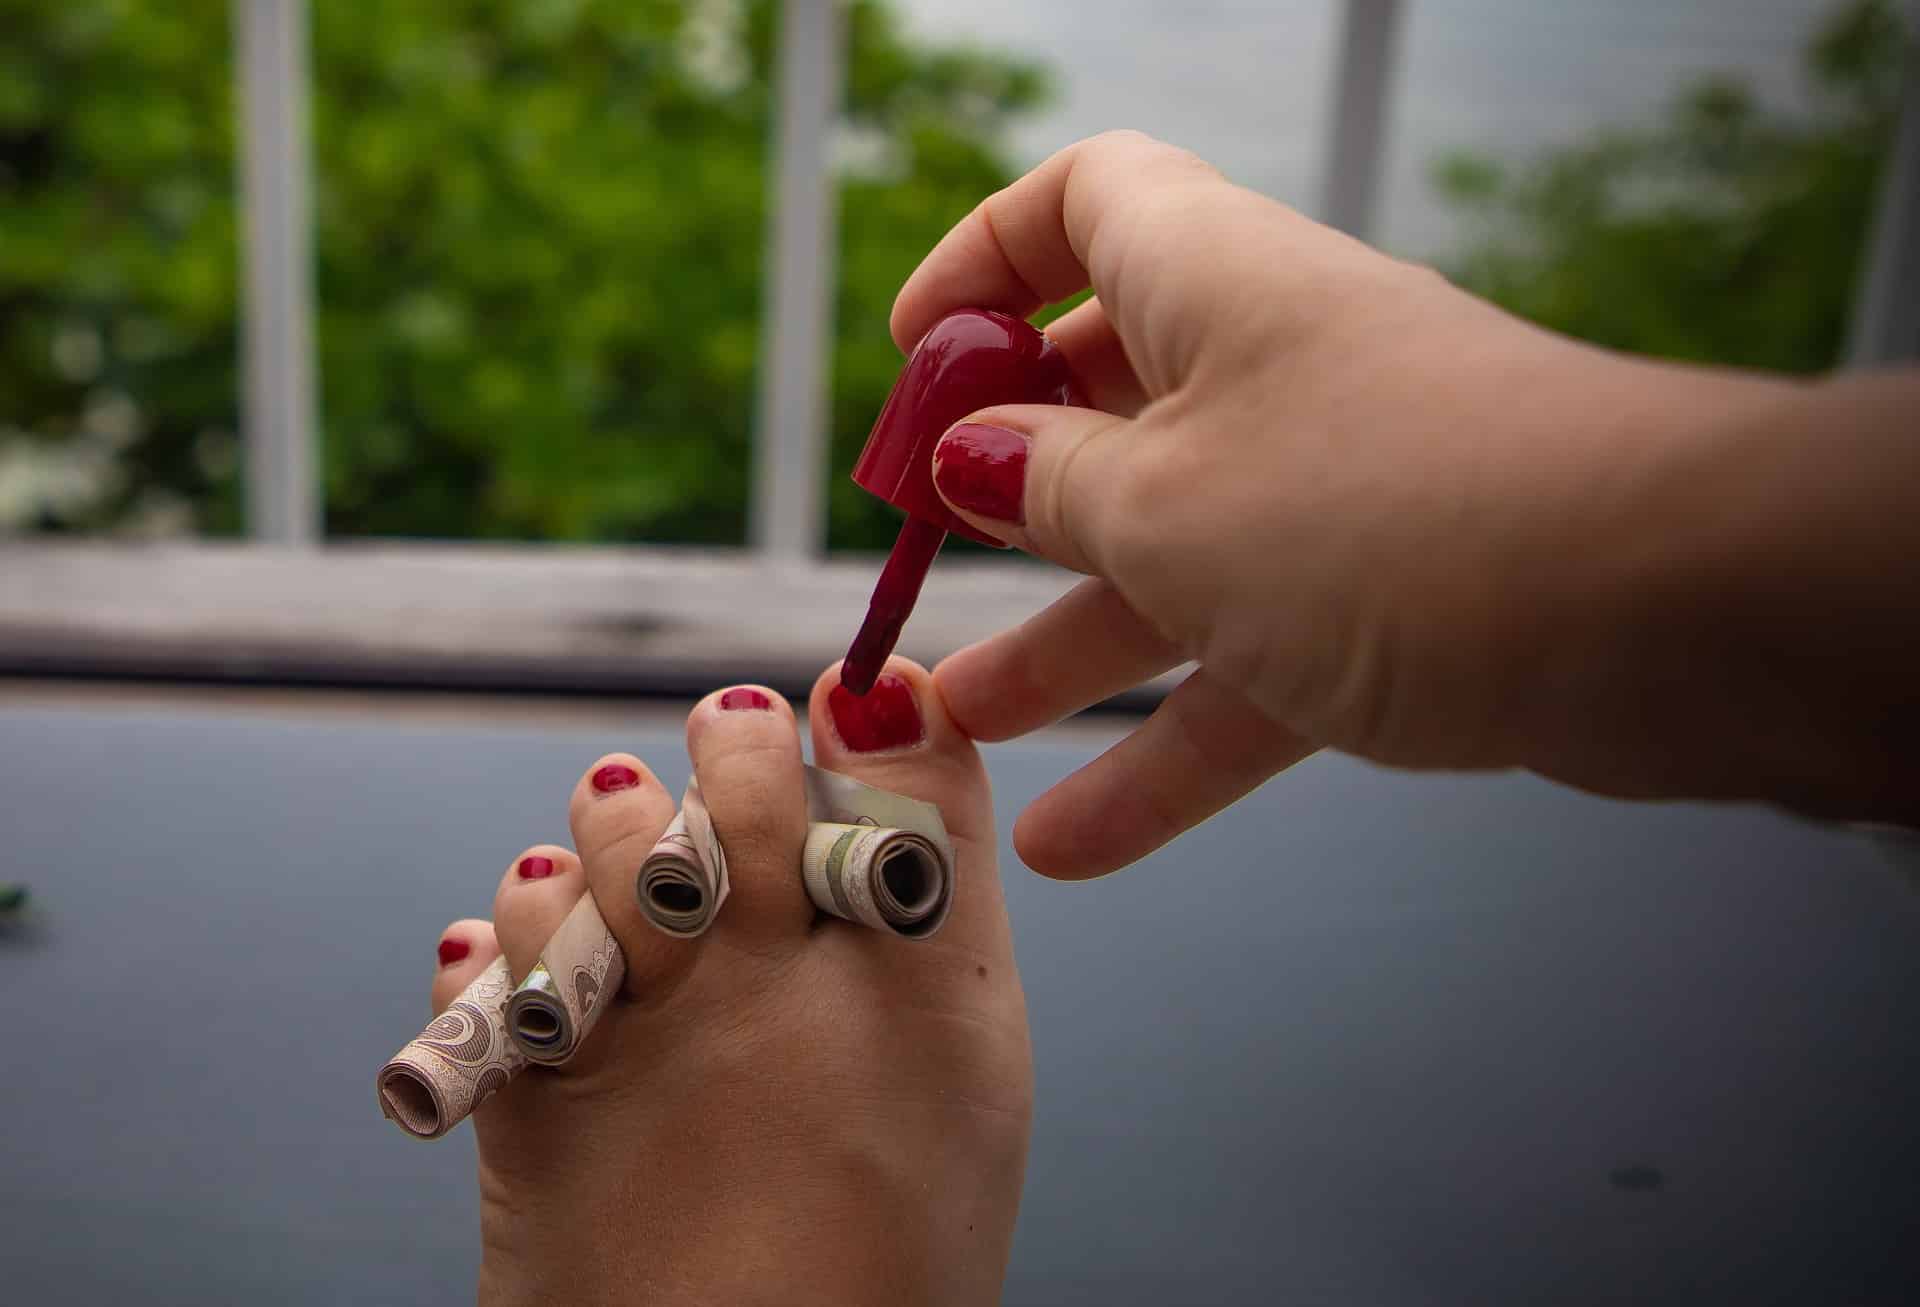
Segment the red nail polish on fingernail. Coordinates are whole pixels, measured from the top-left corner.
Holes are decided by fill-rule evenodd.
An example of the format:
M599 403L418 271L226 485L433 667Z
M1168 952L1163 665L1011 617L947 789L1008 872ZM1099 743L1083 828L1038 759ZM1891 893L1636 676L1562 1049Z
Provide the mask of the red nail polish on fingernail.
M527 880L545 879L555 873L555 864L551 858L536 855L523 858L518 865L518 873L521 878Z
M452 937L442 938L439 943L437 952L439 964L444 967L464 959L470 954L471 946L467 941Z
M719 698L719 708L727 711L750 710L771 710L774 706L770 696L760 690L748 687L739 687L725 691Z
M891 674L879 676L866 696L856 696L843 685L836 685L829 694L828 704L839 738L854 752L871 752L909 747L924 739L924 727L912 690L902 678Z
M996 520L1024 524L1023 502L1025 475L1032 440L1026 434L999 427L972 423L959 425L944 434L934 449L934 480L941 493L955 506Z
M617 763L602 766L593 773L591 783L594 790L604 794L633 788L640 783L639 773L632 767Z

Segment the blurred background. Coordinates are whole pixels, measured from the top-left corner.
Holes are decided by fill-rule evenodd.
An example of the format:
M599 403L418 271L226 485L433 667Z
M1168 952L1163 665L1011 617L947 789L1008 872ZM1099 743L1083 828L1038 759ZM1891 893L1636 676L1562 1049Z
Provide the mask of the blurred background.
M1602 6L1475 0L1352 6L1379 24L1378 69L1342 70L1342 0L1192 4L859 1L831 26L831 60L781 88L776 3L553 0L522 4L315 5L297 71L270 47L250 74L223 1L4 0L0 106L0 530L224 537L247 531L244 258L249 224L275 219L311 241L264 251L312 268L306 373L292 384L314 482L301 512L322 536L742 544L751 537L755 434L795 422L811 476L830 488L806 548L884 548L890 514L844 478L898 367L885 322L894 292L931 243L983 196L1068 141L1117 125L1137 126L1194 149L1245 184L1370 236L1549 326L1629 350L1807 374L1841 361L1899 98L1903 46L1892 0L1622 0ZM827 393L804 415L755 404L770 387L782 200L811 208L820 301L794 310ZM301 99L310 214L249 214L242 156L287 143L271 112ZM780 189L783 140L827 180Z
M1623 350L1802 374L1913 357L1920 344L1920 18L1895 0L1051 0L567 0L304 3L299 0L0 0L0 1015L53 1034L0 1055L0 1285L43 1300L458 1299L471 1288L470 1144L412 1151L373 1111L371 1071L417 1023L424 957L444 920L485 910L496 865L552 828L567 785L597 751L636 747L671 779L690 697L735 678L801 691L852 635L896 517L845 476L900 366L885 324L894 293L930 245L983 196L1082 135L1133 126L1196 150L1240 182L1416 260L1546 326ZM1875 845L1759 810L1611 805L1517 778L1418 779L1315 759L1099 893L1067 900L1005 853L1042 1074L1036 1163L1007 1301L1913 1301L1920 1293L1915 1001L1920 999L1920 898ZM901 648L928 660L1026 615L1066 586L1052 571L952 542ZM1152 708L1166 680L990 757L1004 817ZM1234 921L1164 920L1156 893L1207 875ZM415 775L459 776L458 796L419 800ZM1088 1010L1085 994L1114 994L1142 1022ZM178 1023L224 1033L187 1057ZM311 1044L265 1035L301 1012Z

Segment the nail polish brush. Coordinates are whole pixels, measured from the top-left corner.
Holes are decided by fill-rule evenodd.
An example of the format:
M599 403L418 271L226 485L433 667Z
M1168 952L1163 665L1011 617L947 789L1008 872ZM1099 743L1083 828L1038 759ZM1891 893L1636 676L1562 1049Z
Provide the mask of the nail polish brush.
M871 688L914 608L925 577L949 532L996 547L1003 544L954 515L936 493L932 479L933 448L949 427L979 409L999 404L1070 403L1073 399L1071 376L1064 359L1052 342L1023 320L988 310L966 309L942 318L915 347L882 409L851 475L856 484L907 514L871 597L868 612L843 661L840 683L854 695L865 695Z

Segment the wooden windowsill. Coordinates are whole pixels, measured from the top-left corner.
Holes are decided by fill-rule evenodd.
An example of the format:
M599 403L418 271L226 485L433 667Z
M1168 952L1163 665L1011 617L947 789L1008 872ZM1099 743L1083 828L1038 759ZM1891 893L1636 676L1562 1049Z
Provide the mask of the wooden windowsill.
M0 544L0 675L628 695L695 695L725 682L751 680L799 694L842 653L862 617L881 559L863 556L803 565L770 564L744 551L356 541L303 552L236 542L139 543L15 541ZM1077 578L1056 569L1009 560L939 562L900 644L900 651L925 663L1028 617L1071 587ZM1156 702L1174 682L1167 676L1110 704L1136 710Z

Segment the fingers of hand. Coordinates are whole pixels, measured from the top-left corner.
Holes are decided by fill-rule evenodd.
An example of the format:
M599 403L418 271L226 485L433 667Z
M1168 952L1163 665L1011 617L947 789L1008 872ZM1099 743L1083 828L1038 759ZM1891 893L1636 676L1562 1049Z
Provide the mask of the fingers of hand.
M799 735L792 709L781 696L761 687L740 686L707 696L689 715L686 729L687 747L708 813L727 857L732 893L714 927L718 930L745 930L762 936L797 935L812 921L813 911L796 873L806 832L807 815Z
M934 670L934 681L949 712L964 733L980 741L1007 740L1050 724L1171 669L1184 660L1180 651L1131 608L1110 581L1091 577L1021 625L948 656Z
M501 954L491 922L475 919L463 919L452 923L442 931L436 946L436 968L431 985L430 998L432 1011L436 1016Z
M903 286L893 309L891 328L895 342L907 352L941 316L963 307L991 308L1021 316L1093 284L1118 321L1126 320L1120 310L1122 263L1129 212L1146 197L1165 194L1169 188L1225 185L1217 172L1191 154L1136 132L1110 132L1069 146L981 204L942 239Z
M1107 752L1035 800L1015 823L1014 844L1023 861L1037 872L1058 879L1086 879L1107 874L1138 860L1258 787L1266 779L1312 753L1313 746L1260 712L1252 703L1201 670L1184 681L1141 726Z
M1122 532L1138 525L1122 516L1129 499L1131 463L1138 458L1140 436L1133 422L1091 409L1042 405L1010 405L982 410L950 429L935 446L933 479L943 499L961 516L1003 542L1081 572L1109 575L1108 559L1126 552Z

